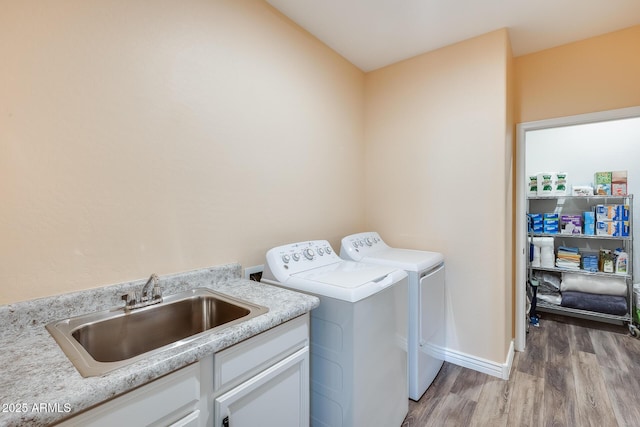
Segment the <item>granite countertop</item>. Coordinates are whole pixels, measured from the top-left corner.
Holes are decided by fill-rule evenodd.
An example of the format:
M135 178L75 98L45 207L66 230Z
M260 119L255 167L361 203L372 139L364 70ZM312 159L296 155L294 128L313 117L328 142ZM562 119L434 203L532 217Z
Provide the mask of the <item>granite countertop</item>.
M146 279L30 301L0 306L0 364L2 368L0 375L0 426L41 426L54 423L196 361L310 311L319 305L318 298L257 282L241 279L241 268L238 263L220 266L167 276L160 276L159 281L165 296L197 287L206 287L268 308L270 312L218 331L211 331L183 345L154 354L132 364L97 377L83 378L44 327L48 322L123 305L119 296L133 289L140 289Z

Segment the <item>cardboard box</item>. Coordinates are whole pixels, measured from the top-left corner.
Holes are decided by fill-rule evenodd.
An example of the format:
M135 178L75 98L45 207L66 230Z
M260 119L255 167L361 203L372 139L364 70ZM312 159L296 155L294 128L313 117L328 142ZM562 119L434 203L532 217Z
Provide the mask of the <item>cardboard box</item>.
M580 267L584 270L592 272L597 272L598 270L598 263L599 259L597 254L583 254L581 259L582 267Z
M608 236L617 237L629 237L629 221L596 221L596 235Z
M562 215L560 219L560 225L561 233L566 234L582 234L582 215Z
M595 235L595 213L593 212L585 212L583 213L584 225L583 229L585 235Z
M611 195L612 172L596 172L594 175L594 190L596 195Z
M619 196L627 196L627 170L623 171L613 171L612 175L611 194Z
M595 208L596 221L629 221L629 205L596 205Z

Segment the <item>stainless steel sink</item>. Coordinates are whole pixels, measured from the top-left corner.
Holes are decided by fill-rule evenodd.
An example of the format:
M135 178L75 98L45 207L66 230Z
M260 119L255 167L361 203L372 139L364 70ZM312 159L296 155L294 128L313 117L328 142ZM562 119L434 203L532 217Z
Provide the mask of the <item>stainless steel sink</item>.
M267 308L218 293L206 288L198 288L192 290L165 297L162 303L128 311L121 308L88 314L50 323L45 326L83 377L97 376L133 362L152 353L182 345L209 331L222 329L268 312Z

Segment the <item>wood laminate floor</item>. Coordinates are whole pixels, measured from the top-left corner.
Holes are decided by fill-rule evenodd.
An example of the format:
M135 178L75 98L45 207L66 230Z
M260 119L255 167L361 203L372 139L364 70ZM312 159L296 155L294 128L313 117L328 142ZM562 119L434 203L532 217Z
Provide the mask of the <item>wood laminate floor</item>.
M504 380L451 364L446 362L431 386L418 402L409 401L409 414L401 427L445 426L509 426L559 426L640 427L640 340L630 337L626 327L611 325L541 312L540 327L530 327L525 352L516 352L509 380Z

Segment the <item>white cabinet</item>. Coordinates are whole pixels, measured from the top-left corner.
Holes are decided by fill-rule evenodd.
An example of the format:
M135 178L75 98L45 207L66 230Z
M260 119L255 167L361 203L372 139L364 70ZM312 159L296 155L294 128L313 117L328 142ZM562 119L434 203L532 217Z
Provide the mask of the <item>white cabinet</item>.
M289 426L294 427L308 425L308 380L308 349L304 348L215 399L214 408L217 426L247 427L252 426Z
M271 427L300 427L309 425L309 315L307 314L281 326L216 354L214 358L214 427L251 427L258 426Z

